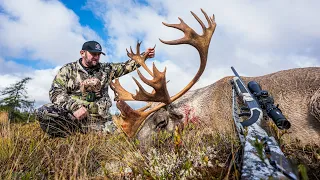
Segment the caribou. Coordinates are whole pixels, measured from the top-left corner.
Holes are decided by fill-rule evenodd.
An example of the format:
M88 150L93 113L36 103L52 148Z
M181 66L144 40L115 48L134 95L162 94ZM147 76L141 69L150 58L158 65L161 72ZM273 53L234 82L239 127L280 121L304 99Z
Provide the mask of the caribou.
M127 55L138 63L154 78L150 80L144 77L138 69L137 72L140 79L146 84L154 88L151 93L147 92L137 80L133 78L139 88L135 95L125 90L121 85L118 78L109 84L115 95L116 105L122 114L113 116L113 120L117 127L123 131L130 138L135 137L141 140L148 139L152 133L161 130L172 132L177 125L192 120L211 128L222 133L229 133L233 131L231 88L230 81L233 77L226 77L208 86L191 91L189 90L198 80L205 70L210 42L216 27L215 16L210 17L201 9L208 23L208 28L204 24L196 14L192 12L191 13L201 26L203 31L202 35L198 34L181 19L179 24L171 24L163 23L165 26L175 28L184 32L184 37L171 41L159 40L163 43L170 45L188 44L197 49L200 59L200 66L194 78L180 92L175 95L170 97L167 90L166 71L160 72L153 63L152 71L145 65L146 55L140 53L140 48L141 42L138 41L135 54L130 46L130 53L127 49ZM285 142L296 138L304 144L313 143L320 145L320 68L318 67L310 67L308 68L300 68L281 71L258 77L243 77L243 80L247 82L254 80L271 93L275 99L275 103L280 104L283 113L291 123L292 127L289 131L289 135ZM130 107L125 101L142 101L149 102L145 107L135 110Z

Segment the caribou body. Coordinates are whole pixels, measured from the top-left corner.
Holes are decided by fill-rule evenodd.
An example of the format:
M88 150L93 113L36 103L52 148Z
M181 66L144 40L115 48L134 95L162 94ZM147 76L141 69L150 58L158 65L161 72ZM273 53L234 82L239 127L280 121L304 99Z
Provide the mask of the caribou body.
M291 124L291 127L284 136L285 143L289 143L298 139L303 144L315 144L320 145L320 71L320 67L311 67L307 68L300 68L281 71L258 77L243 77L243 80L247 82L254 80L258 82L264 90L268 90L275 100L275 104L279 104L279 107ZM231 77L225 77L210 85L199 89L188 92L176 101L166 110L162 109L146 119L145 124L138 133L137 137L142 140L146 139L153 133L157 131L159 127L168 131L174 131L174 126L181 123L192 122L208 127L221 133L233 133L232 106L232 89L230 83Z

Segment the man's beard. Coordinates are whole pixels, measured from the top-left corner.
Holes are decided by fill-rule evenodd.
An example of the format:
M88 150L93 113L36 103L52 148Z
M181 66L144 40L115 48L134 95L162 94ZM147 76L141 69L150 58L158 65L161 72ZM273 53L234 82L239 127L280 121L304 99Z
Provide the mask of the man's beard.
M87 52L86 51L85 55L84 59L85 57L84 61L86 65L90 68L91 67L95 67L98 63L99 62L95 61L96 62L94 65L92 60L90 61L89 61L87 56Z

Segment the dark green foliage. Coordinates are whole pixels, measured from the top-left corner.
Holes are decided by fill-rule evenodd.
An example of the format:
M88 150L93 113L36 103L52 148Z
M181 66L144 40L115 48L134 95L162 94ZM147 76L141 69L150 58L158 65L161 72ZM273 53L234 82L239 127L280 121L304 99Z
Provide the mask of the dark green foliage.
M28 100L28 97L26 89L26 84L32 79L29 77L25 77L27 78L24 78L20 81L7 87L0 91L0 95L3 99L0 99L0 111L5 111L9 112L9 118L12 122L12 120L19 121L27 121L29 116L29 115L28 111L33 108L34 104L34 101L32 101Z

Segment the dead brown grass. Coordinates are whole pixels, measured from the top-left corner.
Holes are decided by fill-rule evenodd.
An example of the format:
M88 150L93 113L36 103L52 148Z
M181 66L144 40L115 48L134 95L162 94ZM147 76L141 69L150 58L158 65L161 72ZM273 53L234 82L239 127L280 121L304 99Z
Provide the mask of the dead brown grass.
M1 111L0 114L0 137L4 137L3 138L7 137L10 132L10 127L8 115L8 112Z
M4 111L0 111L0 122L1 126L3 124L8 124L9 122L8 116L8 112Z
M147 179L172 179L181 177L190 178L208 178L213 177L221 179L225 175L227 166L226 162L236 141L231 138L219 134L212 131L206 130L205 136L196 126L187 126L182 130L176 131L174 135L165 133L159 133L152 143L145 146L136 140L129 140L121 133L116 135L78 134L65 138L50 138L43 133L39 127L38 123L24 124L26 125L18 124L11 125L10 131L5 138L0 136L0 179L112 179L134 178Z
M239 147L237 140L230 136L213 131L210 127L206 127L189 124L182 129L178 129L172 134L162 132L156 135L151 143L147 145L142 145L139 141L127 139L122 133L114 135L78 134L65 138L50 138L43 133L39 127L38 123L32 123L28 124L15 124L11 125L10 130L5 136L0 137L0 179L124 179L128 178L145 179L174 179L178 178L195 179L222 179L227 176L228 179L236 179L240 173L233 170L229 172L228 158L232 156ZM287 156L297 164L305 164L310 179L315 179L320 177L319 157L320 155L319 146L313 145L303 146L297 140L295 143L287 144L282 144L283 149ZM280 134L277 138L281 139Z

